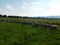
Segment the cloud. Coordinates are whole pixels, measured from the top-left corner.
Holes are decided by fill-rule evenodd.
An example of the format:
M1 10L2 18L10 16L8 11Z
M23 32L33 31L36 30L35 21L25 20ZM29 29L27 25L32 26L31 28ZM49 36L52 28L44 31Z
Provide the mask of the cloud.
M56 2L52 3L51 3L48 8L49 9L45 9L47 10L42 14L45 15L60 15L60 3Z
M32 2L33 5L40 5L42 3L40 2Z
M17 11L11 4L7 4L6 6L5 4L5 7L0 9L0 13L4 15L5 13L8 17L8 15L18 15Z
M22 10L27 10L28 6L29 5L25 2L23 2L22 7L21 6Z
M33 1L29 2L25 1L27 2L22 2L20 6L19 8L18 6L18 10L16 7L16 10L12 4L9 4L5 5L5 7L1 9L0 8L0 13L10 15L14 15L27 16L43 16L56 15L60 15L60 2L57 0L52 0L54 1L50 1L48 4L46 0L46 2L41 1L43 2L39 1Z
M33 16L40 13L40 11L43 11L44 9L45 8L41 7L42 2L32 2L30 3L24 2L21 8L22 8L22 10L20 14L20 15L29 16Z
M23 8L24 10L28 8L26 6L22 6L22 10Z
M7 4L6 7L7 10L11 11L15 11L15 10L11 4Z
M40 9L40 8L42 4L42 2L32 2L30 6L29 7L30 10L36 10Z
M18 14L21 16L25 16L27 12L28 8L28 3L24 2L23 3L21 7L21 12Z
M27 15L27 16L49 16L49 15L60 15L60 3L59 0L54 0L49 2L48 4L46 1L45 3L39 1L38 2L31 2L31 3L24 2L24 6L23 6L24 8L23 9L24 11L22 11L22 13L23 15ZM46 4L45 4L46 3ZM25 9L25 10L24 10Z
M32 8L36 8L41 7L39 6L43 3L39 2L32 2L30 3L24 2L22 6L22 9L27 9Z
M11 4L7 4L5 7L5 11L7 15L17 15L18 14L16 10Z

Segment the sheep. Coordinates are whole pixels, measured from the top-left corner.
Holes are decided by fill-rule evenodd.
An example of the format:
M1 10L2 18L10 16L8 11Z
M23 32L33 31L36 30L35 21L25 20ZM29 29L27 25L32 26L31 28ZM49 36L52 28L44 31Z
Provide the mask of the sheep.
M57 25L51 25L50 28L52 30L56 30L57 29Z
M9 20L8 22L19 23L20 23L20 20Z
M40 23L34 22L33 25L36 26L40 26Z
M45 24L43 23L39 23L39 26L45 26Z
M30 22L25 22L28 24L33 24Z
M49 27L51 25L43 23L34 22L33 24L34 26L38 26Z
M46 28L50 28L52 30L56 30L58 26L56 25L51 25L46 23L45 25L45 23L41 23L35 22L34 23L30 21L26 22L25 22L18 20L0 20L0 22L13 22L17 23L26 24L27 26L27 24L31 25L32 24L34 26L41 26Z
M50 27L50 26L51 25L47 24L42 25L47 28Z

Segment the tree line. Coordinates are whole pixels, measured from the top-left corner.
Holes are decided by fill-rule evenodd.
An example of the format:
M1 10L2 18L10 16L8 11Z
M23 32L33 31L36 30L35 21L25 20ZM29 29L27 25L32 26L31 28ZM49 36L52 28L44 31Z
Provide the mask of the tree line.
M21 16L15 16L11 15L9 16L0 14L0 17L11 18L26 18L37 19L35 18L40 19L60 19L58 18L52 18L40 17L33 17Z

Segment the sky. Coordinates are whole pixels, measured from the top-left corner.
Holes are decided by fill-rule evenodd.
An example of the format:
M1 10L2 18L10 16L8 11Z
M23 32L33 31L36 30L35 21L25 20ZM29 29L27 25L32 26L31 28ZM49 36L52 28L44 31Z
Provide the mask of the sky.
M0 14L4 14L2 15L6 14L8 17L8 15L21 16L31 16L29 17L36 16L60 16L60 0L0 0Z

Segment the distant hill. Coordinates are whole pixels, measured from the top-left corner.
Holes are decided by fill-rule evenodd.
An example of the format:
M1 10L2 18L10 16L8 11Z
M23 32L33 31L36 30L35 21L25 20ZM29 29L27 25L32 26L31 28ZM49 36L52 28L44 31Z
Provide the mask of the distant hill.
M60 16L39 16L35 17L31 17L34 18L59 18L60 20Z
M60 18L60 16L48 16L45 18Z

